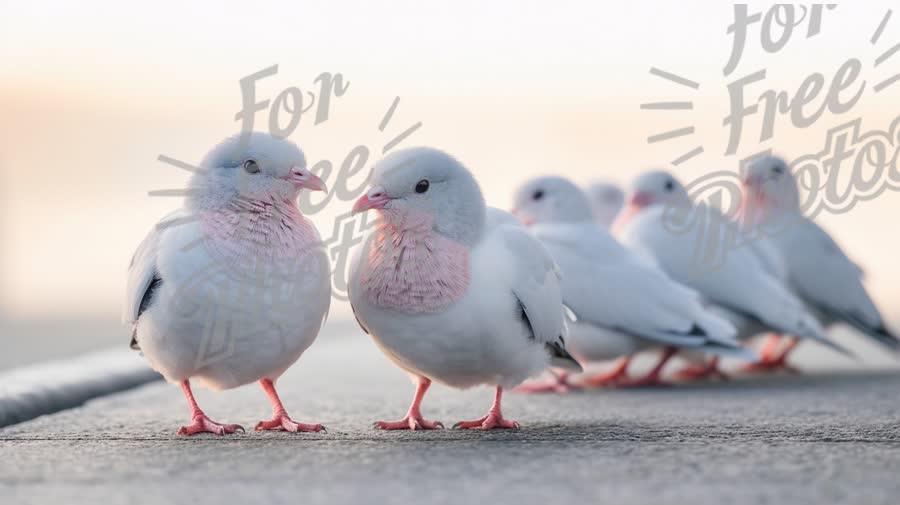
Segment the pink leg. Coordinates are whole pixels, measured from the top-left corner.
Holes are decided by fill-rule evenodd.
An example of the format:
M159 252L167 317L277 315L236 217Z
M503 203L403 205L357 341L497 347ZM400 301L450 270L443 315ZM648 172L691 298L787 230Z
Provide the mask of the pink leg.
M293 421L288 415L279 398L272 381L268 379L263 379L258 381L272 404L273 418L267 421L260 421L255 428L256 431L274 430L282 430L290 432L313 432L326 431L324 427L320 424L306 424Z
M621 358L616 362L611 370L584 379L580 382L583 387L602 387L615 385L627 379L627 370L631 360L631 356L626 356Z
M459 422L454 425L454 429L481 429L487 431L495 428L514 429L518 429L520 426L518 422L504 419L501 413L501 409L502 387L497 386L494 401L486 416L474 421L467 421Z
M230 434L238 430L245 431L242 426L235 424L222 424L214 422L207 417L199 407L192 393L189 380L184 380L181 385L185 396L191 409L192 423L187 426L183 426L178 430L177 434L182 436L186 435L190 436L196 433L207 432L219 435Z
M558 373L553 373L555 380L551 382L528 384L523 384L515 388L513 392L526 393L559 393L564 394L576 390L581 389L581 386L570 382L569 378L570 372L562 371Z
M719 367L720 357L713 357L707 364L703 365L687 367L677 372L676 376L681 379L686 380L699 380L713 378L718 378L721 380L727 380L730 378Z
M657 364L649 373L642 377L631 381L622 382L620 385L623 387L652 387L666 386L670 385L661 379L661 372L668 361L677 353L677 349L673 347L669 347L665 349L661 358Z
M428 421L423 418L420 411L420 406L424 396L431 383L430 379L423 377L419 377L413 400L406 415L403 419L396 421L378 421L373 425L376 429L391 430L419 430L423 429L428 430L444 428L443 424L439 422Z
M784 370L791 373L800 373L797 369L787 363L787 359L791 352L796 348L800 340L794 337L789 338L788 343L781 352L777 352L778 343L780 343L780 337L775 334L771 334L768 338L761 352L761 361L745 366L743 370L755 372L772 372L780 370Z

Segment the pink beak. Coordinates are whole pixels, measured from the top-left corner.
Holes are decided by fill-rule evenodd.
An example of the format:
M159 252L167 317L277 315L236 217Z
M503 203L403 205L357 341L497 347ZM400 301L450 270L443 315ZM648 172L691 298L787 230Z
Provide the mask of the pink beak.
M373 209L383 209L391 199L391 198L387 196L386 191L380 185L372 188L365 194L357 200L352 209L352 213L355 214Z
M627 223L639 213L644 208L652 203L652 198L650 194L643 192L636 192L631 198L628 205L620 211L611 227L614 234L620 233Z
M317 176L313 174L307 169L301 169L297 167L292 169L291 173L287 178L292 181L297 189L308 189L314 191L322 191L327 192L327 187L323 180Z
M534 224L534 220L527 217L521 214L516 208L513 208L509 211L517 218L526 226L530 226Z

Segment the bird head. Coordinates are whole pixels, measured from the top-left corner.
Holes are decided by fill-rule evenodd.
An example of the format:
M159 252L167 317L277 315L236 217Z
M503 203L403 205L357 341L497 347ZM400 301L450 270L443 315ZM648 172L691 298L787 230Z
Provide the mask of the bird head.
M592 220L592 209L587 195L577 186L569 180L559 176L545 176L530 180L518 188L514 194L513 208L512 212L526 225L545 223L580 222Z
M595 221L605 228L609 228L624 204L625 195L623 190L613 183L597 182L590 185L586 188L586 192L590 200L592 207Z
M647 171L633 180L628 193L624 207L617 216L612 228L617 232L621 231L627 224L631 220L645 209L658 205L681 206L691 206L691 200L684 186L671 174L662 170Z
M744 168L742 175L742 216L751 219L765 215L772 215L784 211L793 211L799 209L799 193L797 183L787 164L783 159L772 156L765 156L751 163Z
M201 170L191 179L192 198L196 204L207 207L224 206L237 199L271 203L294 202L300 190L327 191L325 183L308 169L304 153L292 142L265 133L255 132L244 138L239 134L225 139L208 153L201 163Z
M428 228L463 244L472 245L480 238L485 222L485 203L479 186L472 174L457 160L445 152L431 148L421 147L396 151L375 164L369 190L357 200L353 208L354 213L377 210L385 222L400 230L415 228Z

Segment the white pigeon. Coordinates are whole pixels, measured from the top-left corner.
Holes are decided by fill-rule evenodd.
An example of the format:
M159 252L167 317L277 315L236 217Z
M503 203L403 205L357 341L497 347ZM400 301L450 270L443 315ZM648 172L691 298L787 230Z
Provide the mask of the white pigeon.
M714 209L694 204L681 184L669 172L651 171L636 178L632 185L627 205L614 225L620 239L628 246L646 251L654 256L661 267L673 278L699 291L719 314L727 317L738 329L738 339L743 340L765 331L788 334L803 338L811 338L845 354L849 353L828 339L819 323L804 305L778 277L776 265L768 263L759 249L748 246L734 246L734 241L741 236L737 225Z
M624 204L625 193L619 186L613 183L603 182L594 182L587 186L585 189L590 201L594 219L596 223L606 229L609 229Z
M666 350L660 363L645 377L629 384L648 385L661 383L660 374L665 363L681 348L756 359L755 353L742 348L734 338L736 330L730 323L704 309L699 294L668 277L664 272L620 244L606 231L593 222L590 204L585 194L570 181L561 177L549 176L531 180L517 189L514 199L514 214L530 225L529 230L542 242L561 269L564 304L574 312L577 319L570 327L568 348L580 362L601 361L630 355L643 349L664 346ZM586 384L599 385L622 379L625 369L622 360L612 373L586 380Z
M257 424L256 430L319 431L322 425L295 423L286 413L273 384L315 340L330 305L330 272L328 260L316 229L297 207L296 200L300 189L325 190L324 182L309 171L303 152L291 142L255 132L242 141L240 134L226 139L208 153L190 180L184 207L163 219L139 245L129 268L123 318L132 328L132 348L140 349L152 367L172 383L180 383L191 409L192 424L180 428L179 435L207 432L218 434L233 433L240 425L214 423L198 407L191 390L191 378L214 390L225 390L258 381L272 404L274 418Z
M354 204L354 213L376 208L381 217L352 262L349 287L350 303L360 324L390 360L413 377L418 386L407 415L400 421L378 422L375 426L381 429L433 429L443 427L440 423L425 420L419 412L422 399L432 380L457 388L487 385L497 386L494 403L484 418L454 425L458 428L518 428L518 423L503 418L500 407L502 391L544 371L551 364L581 370L577 363L564 349L565 322L557 268L539 242L501 213L491 211L490 221L478 183L469 171L452 156L432 148L414 148L393 153L375 165L369 191Z
M840 322L848 324L892 351L900 351L900 340L888 330L880 313L862 283L863 270L846 256L835 240L812 220L802 215L797 182L784 161L776 157L766 156L750 164L744 172L741 219L747 233L774 246L784 260L789 284L826 326ZM793 342L788 344L788 351L793 348Z

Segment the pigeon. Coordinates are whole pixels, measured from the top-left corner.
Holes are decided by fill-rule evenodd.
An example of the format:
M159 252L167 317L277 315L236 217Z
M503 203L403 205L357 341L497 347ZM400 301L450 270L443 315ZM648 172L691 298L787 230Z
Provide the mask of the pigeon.
M826 337L823 328L802 302L778 276L775 263L778 256L773 256L769 264L757 247L731 247L730 240L741 236L737 225L715 209L695 205L682 185L666 171L652 171L635 178L626 205L613 227L624 244L651 253L663 269L673 278L700 292L714 311L728 318L738 329L738 340L746 340L762 332L772 332L812 339L846 355L850 353Z
M697 292L673 280L656 266L626 248L593 221L590 203L585 194L573 183L563 177L547 176L527 181L514 194L514 214L530 224L528 228L545 246L561 269L564 304L574 312L577 321L570 326L569 350L581 363L627 357L619 361L612 372L587 379L582 385L604 385L614 383L636 386L662 384L661 373L666 362L681 348L754 359L756 354L744 348L734 339L736 330L730 323L704 309ZM623 381L628 363L626 358L640 350L665 347L662 358L649 374L632 382Z
M765 156L747 165L742 178L743 195L740 216L744 231L760 242L773 245L785 262L787 282L826 327L840 322L850 325L892 352L900 352L900 340L887 328L881 315L862 283L863 270L846 255L834 239L812 220L802 214L797 183L784 160L773 156ZM797 343L792 339L781 354L771 357L773 365L783 364L788 354Z
M565 349L565 315L559 283L559 272L546 250L529 233L498 210L487 210L479 185L468 169L451 155L433 148L423 147L392 152L373 167L370 189L354 204L353 213L376 210L381 217L355 253L350 272L349 298L358 323L392 362L412 376L417 388L407 415L399 421L378 421L374 427L387 430L443 428L443 423L423 419L419 405L433 380L456 389L481 385L496 386L494 403L484 418L457 423L454 428L469 429L519 428L519 423L504 418L501 411L502 392L544 371L550 365L580 371L580 365Z
M184 206L159 222L139 245L128 270L123 319L132 328L132 347L141 351L152 367L170 382L180 384L191 410L191 423L178 429L179 436L205 432L221 435L244 429L239 425L214 423L198 406L191 389L192 379L217 392L257 381L271 402L274 418L256 424L256 430L321 431L322 425L297 423L289 417L277 394L274 383L314 341L326 317L330 303L330 267L324 247L313 224L301 214L296 202L300 190L327 191L323 181L309 171L303 152L290 141L256 132L227 138L207 154L189 181Z
M624 191L616 184L604 182L594 182L586 187L585 190L589 198L593 212L594 221L605 229L609 229L624 204Z

